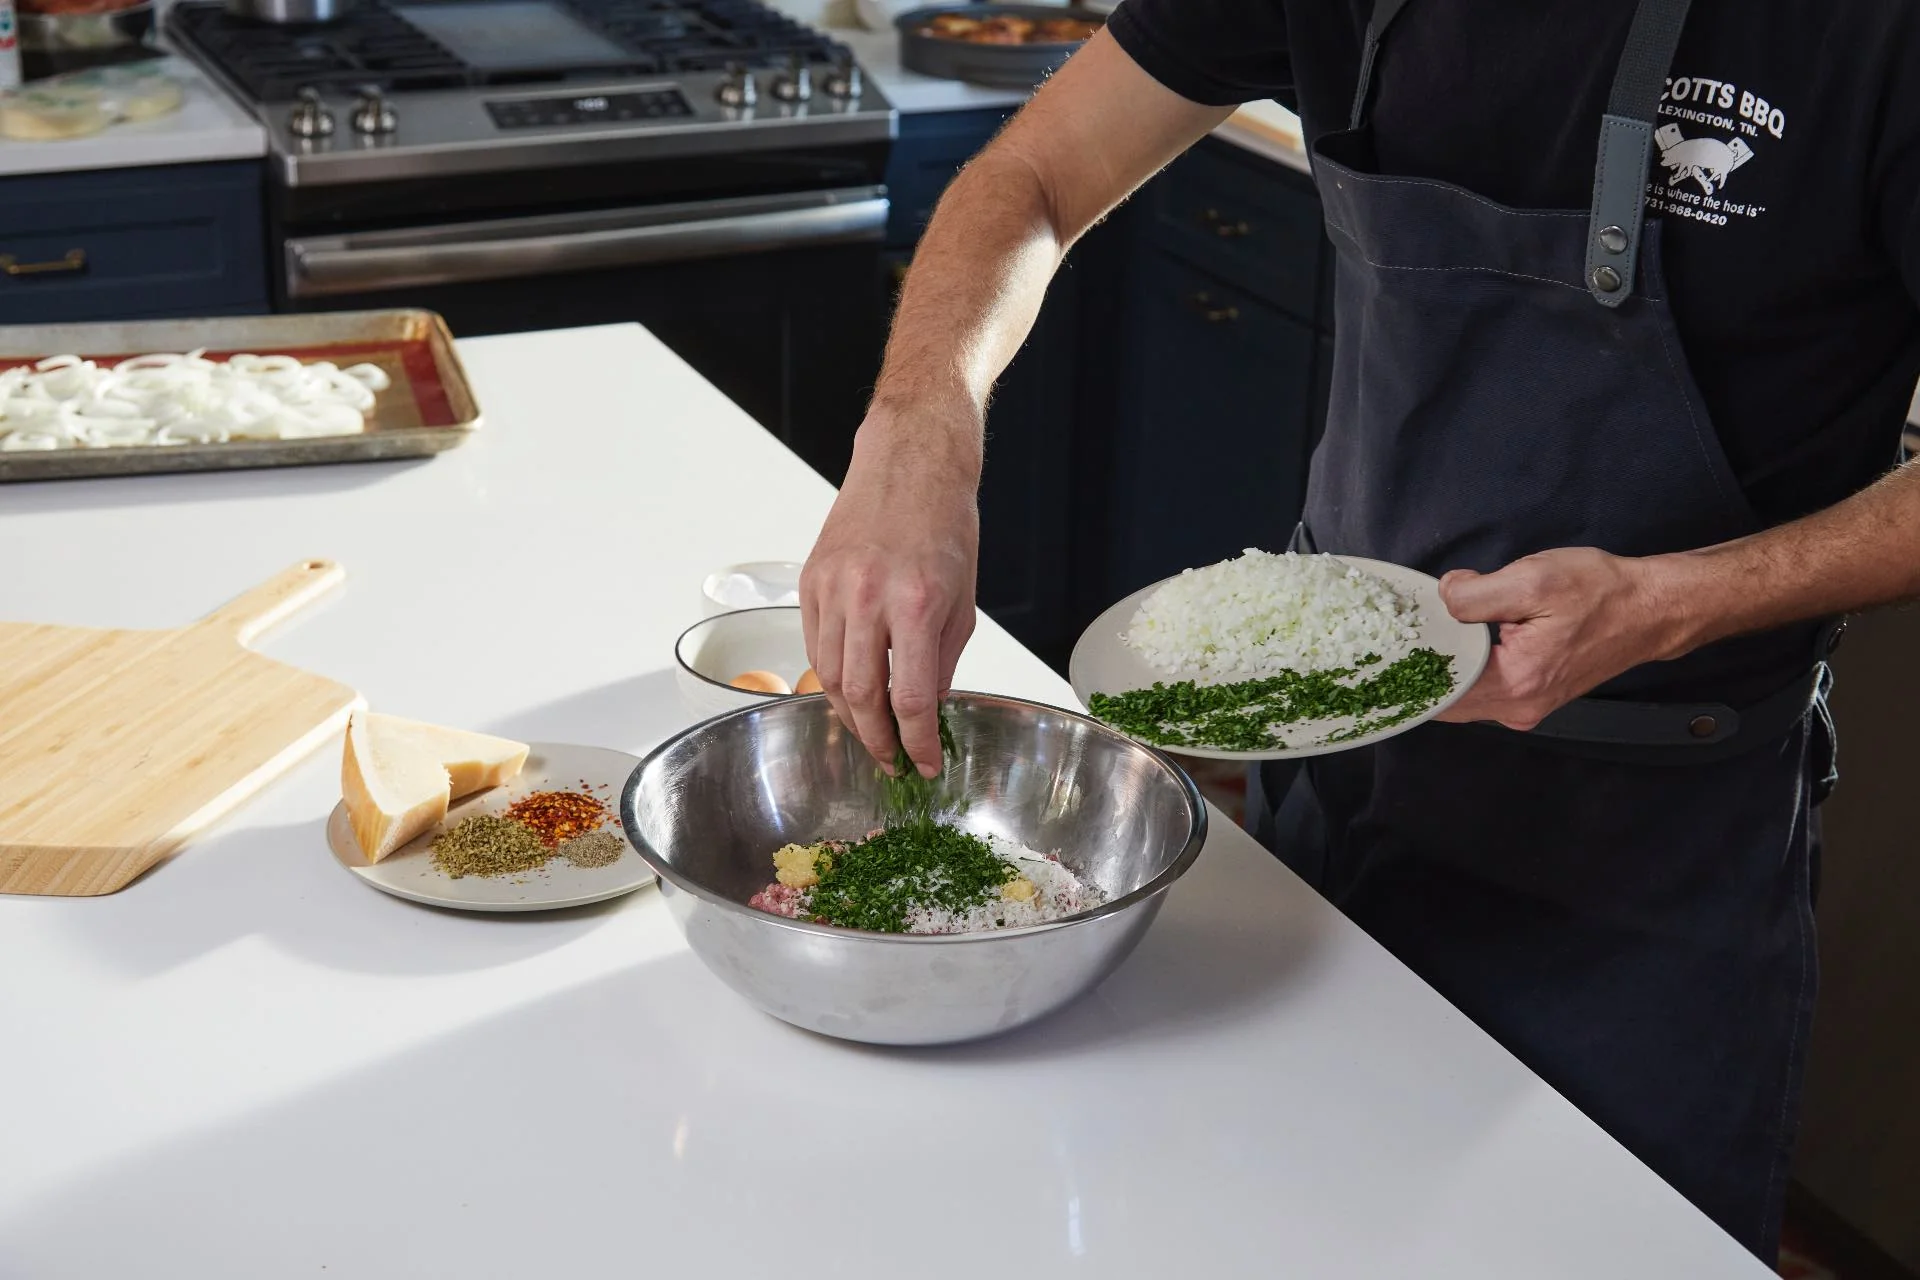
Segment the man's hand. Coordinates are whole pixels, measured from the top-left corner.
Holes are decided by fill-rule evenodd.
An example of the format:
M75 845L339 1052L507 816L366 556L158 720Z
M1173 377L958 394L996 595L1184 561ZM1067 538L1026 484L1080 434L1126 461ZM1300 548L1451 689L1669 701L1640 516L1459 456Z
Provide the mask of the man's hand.
M1438 718L1455 722L1493 721L1515 730L1531 730L1553 711L1629 669L1651 660L1675 656L1676 620L1656 560L1621 558L1589 547L1552 550L1523 558L1490 575L1457 569L1441 578L1440 595L1454 617L1463 622L1500 624L1500 643L1494 646L1486 670L1468 694Z
M937 710L950 690L957 661L974 628L978 529L976 494L979 460L948 457L944 441L978 437L978 429L947 433L930 424L893 421L877 408L862 428L845 482L800 577L801 608L809 659L836 714L889 771L901 741L924 777L937 775L943 762Z
M1001 134L950 184L918 246L902 292L870 411L858 434L845 483L801 578L803 622L810 660L837 714L889 770L900 738L921 773L932 775L942 765L937 713L973 624L983 423L993 383L1017 353L1044 301L1048 282L1071 244L1128 193L1231 113L1228 107L1190 103L1154 81L1102 30L1053 75Z

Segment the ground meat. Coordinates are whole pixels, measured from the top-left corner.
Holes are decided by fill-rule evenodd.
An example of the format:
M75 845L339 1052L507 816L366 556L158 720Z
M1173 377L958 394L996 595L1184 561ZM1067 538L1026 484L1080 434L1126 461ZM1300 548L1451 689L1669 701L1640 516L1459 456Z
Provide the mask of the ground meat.
M755 909L786 918L798 918L801 914L808 895L806 890L774 882L750 899L748 905Z

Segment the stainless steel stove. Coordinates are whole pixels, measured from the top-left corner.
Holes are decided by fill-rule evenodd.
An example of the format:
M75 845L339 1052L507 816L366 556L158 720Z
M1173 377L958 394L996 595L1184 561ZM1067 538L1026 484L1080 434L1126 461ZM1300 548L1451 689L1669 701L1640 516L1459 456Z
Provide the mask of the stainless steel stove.
M169 10L166 29L180 47L254 108L268 131L278 180L292 187L557 167L593 160L625 161L888 140L894 132L894 112L842 45L752 0L371 0L332 24L290 27L233 18L217 0L181 0Z
M896 113L841 45L753 0L362 0L339 21L293 28L230 17L219 0L175 0L165 19L171 41L251 107L270 133L266 201L276 310L420 306L440 312L458 335L638 320L833 479L843 462L877 364L890 288L879 258L889 207L884 184Z

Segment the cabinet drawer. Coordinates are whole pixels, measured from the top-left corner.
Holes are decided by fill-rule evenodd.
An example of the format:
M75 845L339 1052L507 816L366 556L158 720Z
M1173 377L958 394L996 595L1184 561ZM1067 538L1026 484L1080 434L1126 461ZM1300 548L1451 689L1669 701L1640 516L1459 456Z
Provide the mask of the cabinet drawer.
M0 324L45 323L267 309L259 166L249 162L37 176L0 181L0 308Z
M1319 304L1325 239L1319 202L1306 178L1267 163L1221 154L1216 148L1225 144L1204 144L1172 164L1153 185L1151 201L1153 237L1163 247L1276 305L1298 318L1314 324Z

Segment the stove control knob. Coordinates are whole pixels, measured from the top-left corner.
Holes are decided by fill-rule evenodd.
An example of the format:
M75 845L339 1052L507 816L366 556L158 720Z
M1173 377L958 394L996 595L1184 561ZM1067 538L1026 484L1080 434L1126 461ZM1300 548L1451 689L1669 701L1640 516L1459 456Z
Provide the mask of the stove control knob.
M397 128L397 115L377 86L367 86L361 90L350 121L354 130L363 135L382 135L394 132Z
M843 54L838 57L833 68L828 74L824 82L825 91L830 97L844 101L858 99L862 93L862 78L860 69L850 55Z
M774 96L784 102L793 103L804 102L812 96L810 71L803 56L795 55L790 59L788 69L775 78L772 87Z
M738 109L752 107L757 100L757 89L753 76L743 65L735 63L728 66L724 77L716 91L716 97L723 106Z
M333 132L335 124L332 114L324 104L317 89L309 86L299 90L296 103L289 117L288 127L295 136L307 139L326 137Z

